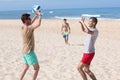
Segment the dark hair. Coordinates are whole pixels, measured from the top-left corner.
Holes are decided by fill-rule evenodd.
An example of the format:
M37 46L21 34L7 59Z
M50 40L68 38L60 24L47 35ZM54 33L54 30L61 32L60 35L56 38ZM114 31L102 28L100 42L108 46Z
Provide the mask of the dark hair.
M68 19L63 19L65 21Z
M31 14L24 13L26 14L22 14L21 19L24 24L25 22L25 20L29 19L30 15Z
M95 22L95 26L96 25L98 21L96 17L90 17L90 19L91 19Z

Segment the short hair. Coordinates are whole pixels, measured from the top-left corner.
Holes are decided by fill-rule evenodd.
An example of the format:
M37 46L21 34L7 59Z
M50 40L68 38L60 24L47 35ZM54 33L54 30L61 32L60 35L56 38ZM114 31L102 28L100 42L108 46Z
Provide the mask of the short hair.
M30 14L26 13L24 14L22 14L21 19L24 24L26 19L27 20L30 16Z
M65 21L68 19L65 19L67 18L63 19Z
M91 17L88 19L92 19L95 23L95 25L96 25L98 21L96 17Z

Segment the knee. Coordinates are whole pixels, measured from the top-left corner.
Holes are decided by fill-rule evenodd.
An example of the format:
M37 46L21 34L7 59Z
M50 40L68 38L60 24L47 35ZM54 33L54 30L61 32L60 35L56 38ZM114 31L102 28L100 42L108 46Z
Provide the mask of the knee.
M78 65L77 68L78 71L81 71L82 70L82 66L80 65Z
M84 69L84 73L85 71L88 75L90 72L90 70L85 68Z
M39 71L40 67L38 64L35 68L34 66L34 70Z
M25 65L25 70L28 70L29 68L28 64L26 67Z

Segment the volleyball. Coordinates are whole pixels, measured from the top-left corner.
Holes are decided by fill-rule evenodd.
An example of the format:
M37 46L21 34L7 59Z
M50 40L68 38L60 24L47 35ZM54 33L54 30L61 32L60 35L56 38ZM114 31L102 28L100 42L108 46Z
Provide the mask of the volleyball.
M32 8L32 12L34 13L36 11L40 11L41 10L41 6L39 5L34 5Z

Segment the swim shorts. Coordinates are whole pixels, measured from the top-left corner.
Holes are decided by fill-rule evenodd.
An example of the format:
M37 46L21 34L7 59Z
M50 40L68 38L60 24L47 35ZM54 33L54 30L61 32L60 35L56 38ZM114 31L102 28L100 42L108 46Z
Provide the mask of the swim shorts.
M82 58L81 62L84 63L88 65L90 65L91 62L95 54L96 53L84 53Z
M38 64L38 60L36 56L34 51L30 51L29 53L23 55L25 65L26 64L31 65Z
M68 32L64 32L63 37L64 38L68 38L69 35Z

